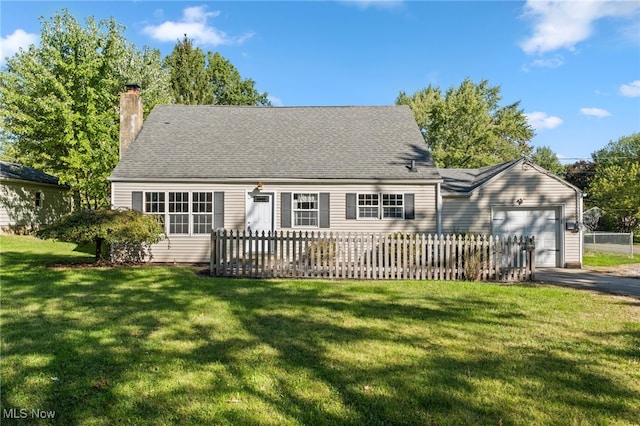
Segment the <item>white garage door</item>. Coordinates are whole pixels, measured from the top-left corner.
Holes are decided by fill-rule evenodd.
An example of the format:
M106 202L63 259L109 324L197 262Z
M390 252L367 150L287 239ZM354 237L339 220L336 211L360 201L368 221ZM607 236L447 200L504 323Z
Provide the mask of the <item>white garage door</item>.
M559 263L558 257L560 224L559 215L556 209L495 209L493 213L493 234L499 236L534 236L536 241L536 266L547 267L556 267Z

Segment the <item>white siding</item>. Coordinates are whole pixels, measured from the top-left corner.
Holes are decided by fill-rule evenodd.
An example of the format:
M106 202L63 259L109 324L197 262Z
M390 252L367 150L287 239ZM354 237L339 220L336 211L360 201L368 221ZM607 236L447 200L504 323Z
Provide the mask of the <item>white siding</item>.
M562 266L567 264L580 265L582 261L581 245L581 234L566 230L566 222L579 222L582 201L574 189L560 181L541 172L530 166L518 164L513 168L506 171L474 191L470 198L443 197L442 233L457 232L491 233L492 208L500 207L521 208L557 208L561 210L560 227L560 244ZM518 205L518 199L523 201Z
M265 183L262 192L274 194L274 223L276 231L285 230L333 231L354 232L436 232L436 192L434 184L414 185L303 184L273 184ZM123 207L132 208L132 191L201 191L224 191L224 228L241 230L245 229L245 205L246 193L255 189L255 185L245 184L169 183L161 183L153 182L143 183L113 182L112 187L113 208ZM364 193L413 193L415 197L415 220L345 220L346 193ZM330 228L281 228L281 196L282 192L330 192ZM164 241L152 247L153 261L160 262L208 262L210 241L209 236L169 236L169 241Z
M62 215L71 211L72 203L68 191L59 189L58 187L25 182L3 180L0 186L0 230L4 232L22 231L34 229L41 225L50 223ZM39 191L41 195L41 207L36 208L36 195Z

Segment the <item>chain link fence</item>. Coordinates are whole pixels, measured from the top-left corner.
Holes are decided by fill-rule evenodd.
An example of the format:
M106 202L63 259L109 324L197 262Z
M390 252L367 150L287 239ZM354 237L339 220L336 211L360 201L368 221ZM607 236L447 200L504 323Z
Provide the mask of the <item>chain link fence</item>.
M585 232L583 235L583 246L584 250L625 254L632 257L634 253L633 238L633 233L621 233L599 232Z

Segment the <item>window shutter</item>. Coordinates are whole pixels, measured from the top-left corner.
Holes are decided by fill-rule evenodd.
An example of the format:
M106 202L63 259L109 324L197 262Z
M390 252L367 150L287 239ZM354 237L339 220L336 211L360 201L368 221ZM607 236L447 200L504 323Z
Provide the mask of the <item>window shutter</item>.
M347 193L346 196L346 219L356 219L357 217L357 194L355 193Z
M289 192L281 193L281 228L291 228L292 220L291 204L291 200L292 194Z
M138 211L142 212L143 210L143 192L139 191L136 191L132 192L132 209Z
M213 229L224 228L224 192L214 192L214 212Z
M330 228L330 193L319 193L319 228Z
M416 219L415 218L414 202L414 198L415 198L413 193L408 193L410 194L404 194L404 201L405 219L410 220Z

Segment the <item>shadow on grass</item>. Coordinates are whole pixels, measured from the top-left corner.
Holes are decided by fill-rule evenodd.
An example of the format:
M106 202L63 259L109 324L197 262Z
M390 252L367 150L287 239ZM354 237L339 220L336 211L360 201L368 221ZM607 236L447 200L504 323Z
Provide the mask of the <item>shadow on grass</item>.
M623 387L599 370L576 361L570 354L584 350L570 342L550 347L513 345L497 329L515 332L532 325L527 313L515 302L498 301L476 293L451 291L451 295L421 291L415 294L393 285L311 281L297 282L203 278L187 268L49 268L48 256L3 252L2 373L2 409L37 408L56 411L58 424L74 425L86 423L185 424L499 424L561 423L572 419L587 422L605 413L609 420L633 422L637 417L638 390ZM636 330L634 341L614 356L629 356L639 337ZM493 339L503 340L499 346L482 346ZM2 424L11 424L13 420L4 418Z

